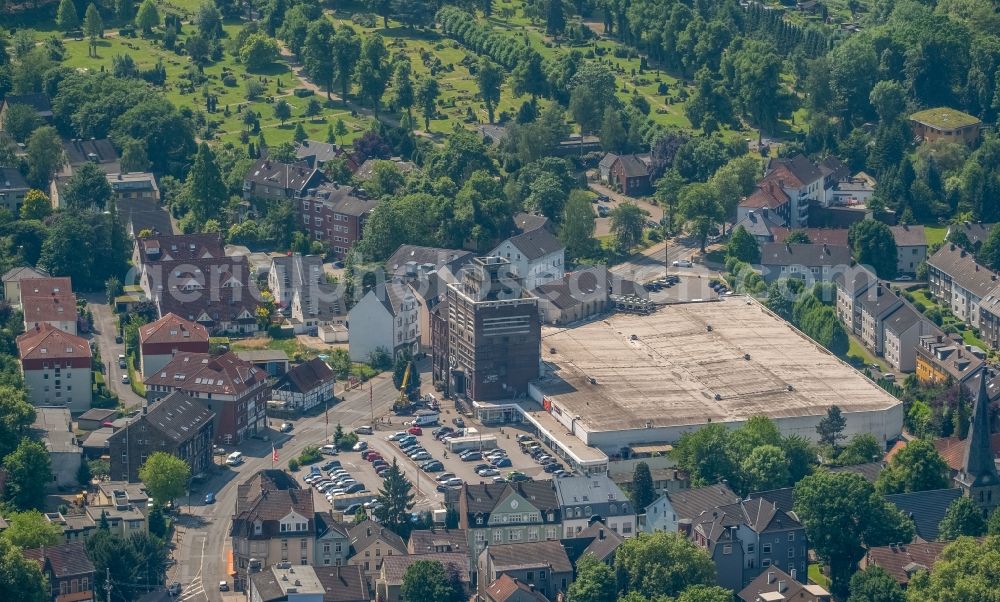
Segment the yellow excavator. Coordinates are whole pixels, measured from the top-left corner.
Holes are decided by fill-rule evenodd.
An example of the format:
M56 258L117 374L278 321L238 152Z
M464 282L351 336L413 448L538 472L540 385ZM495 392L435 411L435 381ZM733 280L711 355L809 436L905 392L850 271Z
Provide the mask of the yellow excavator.
M406 411L411 406L407 391L408 384L412 367L412 361L407 363L406 368L401 383L399 396L396 401L393 408L397 412Z

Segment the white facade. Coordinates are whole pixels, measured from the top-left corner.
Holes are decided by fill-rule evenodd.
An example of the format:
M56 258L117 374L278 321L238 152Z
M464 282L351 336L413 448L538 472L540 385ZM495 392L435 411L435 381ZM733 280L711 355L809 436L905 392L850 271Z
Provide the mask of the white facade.
M42 406L67 406L72 413L82 413L89 409L92 397L91 382L92 375L90 367L82 368L50 368L23 370L24 383L28 399L33 405Z
M898 371L908 373L916 370L916 348L919 344L919 338L925 334L929 334L930 328L927 322L919 318L915 323L901 333L897 333L891 329L886 328L884 334L883 356L890 365Z
M78 337L76 314L75 309L71 312L67 312L67 319L52 320L30 321L25 319L24 323L25 331L27 332L35 329L43 324L47 324L62 331Z
M349 339L349 349L351 360L360 362L367 361L371 353L380 348L384 349L394 357L399 354L407 352L414 354L418 351L420 338L419 302L408 285L394 284L387 284L381 299L375 289L371 290L351 309L348 315Z
M668 496L664 494L659 497L645 509L645 517L641 527L644 532L653 532L657 531L676 532L678 527L678 520Z
M508 239L503 242L491 252L489 256L500 256L509 260L511 265L511 272L522 278L526 287L529 291L542 284L553 281L561 280L565 274L565 253L563 247L532 260L527 257Z

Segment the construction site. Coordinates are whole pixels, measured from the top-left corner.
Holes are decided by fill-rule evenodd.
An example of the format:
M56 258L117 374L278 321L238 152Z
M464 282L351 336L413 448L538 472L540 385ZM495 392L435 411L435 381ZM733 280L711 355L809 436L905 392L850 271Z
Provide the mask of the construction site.
M582 444L614 455L632 443L674 443L682 434L716 422L736 427L757 414L772 418L784 434L797 434L815 441L817 424L833 404L839 406L848 422L844 434L870 433L883 442L900 436L903 418L902 402L755 301L744 297L729 297L719 301L670 305L648 314L619 313L572 328L545 328L542 332L542 359L544 375L529 387L534 402L519 402L523 418L543 414L552 438L580 450Z

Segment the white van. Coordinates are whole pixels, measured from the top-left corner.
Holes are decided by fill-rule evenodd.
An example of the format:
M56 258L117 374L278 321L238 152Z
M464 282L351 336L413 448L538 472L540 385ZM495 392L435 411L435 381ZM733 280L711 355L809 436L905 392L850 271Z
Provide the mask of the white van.
M235 451L237 452L233 452L227 457L226 464L230 466L237 466L243 463L244 460L242 452Z
M413 422L414 425L419 426L428 426L436 424L438 421L439 414L436 412L422 411L417 413Z

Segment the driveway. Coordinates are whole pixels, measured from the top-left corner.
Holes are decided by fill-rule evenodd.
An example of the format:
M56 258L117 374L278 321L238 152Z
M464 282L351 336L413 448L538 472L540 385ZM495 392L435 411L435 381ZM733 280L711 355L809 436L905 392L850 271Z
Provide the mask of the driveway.
M120 400L127 406L144 405L145 400L133 392L130 386L121 383L122 374L127 374L127 370L119 368L118 361L118 355L126 353L124 345L115 342L117 331L116 327L117 319L103 295L97 294L87 294L88 307L94 316L94 326L92 336L98 347L101 359L106 368L105 376L109 389L118 395Z

